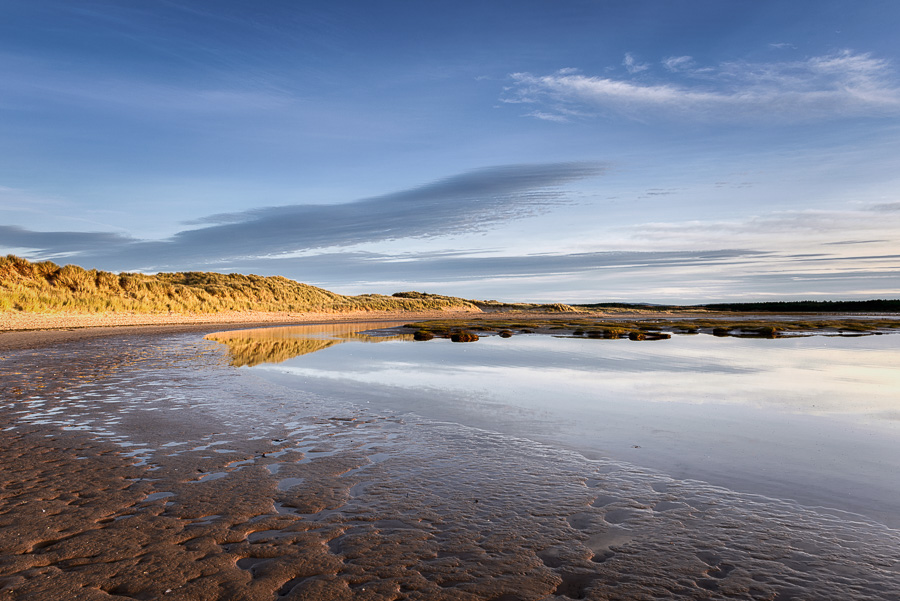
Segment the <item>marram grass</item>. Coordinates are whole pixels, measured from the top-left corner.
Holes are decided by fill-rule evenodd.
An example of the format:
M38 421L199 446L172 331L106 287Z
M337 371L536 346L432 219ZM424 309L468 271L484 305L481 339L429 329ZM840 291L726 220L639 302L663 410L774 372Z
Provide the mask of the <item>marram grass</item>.
M201 272L160 273L153 275L86 270L76 265L60 266L48 261L34 262L12 255L0 258L0 311L42 313L102 313L115 312L153 314L167 313L190 314L252 311L265 312L310 312L339 313L359 311L412 311L452 309L475 310L475 306L464 299L418 293L408 296L361 295L345 296L279 276L268 277L248 275Z

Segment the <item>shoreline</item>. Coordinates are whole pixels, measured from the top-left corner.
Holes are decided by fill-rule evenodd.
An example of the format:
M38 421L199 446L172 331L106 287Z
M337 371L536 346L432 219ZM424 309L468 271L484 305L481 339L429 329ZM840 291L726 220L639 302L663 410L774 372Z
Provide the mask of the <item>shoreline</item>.
M713 328L717 326L768 328L791 330L790 334L838 332L846 327L852 335L883 333L866 327L864 332L851 324L882 322L880 326L887 331L900 329L900 315L838 314L832 313L779 315L750 313L647 311L599 311L557 312L518 310L498 311L449 310L391 311L317 312L227 312L212 314L136 314L132 313L68 314L64 313L46 314L0 312L0 352L46 347L56 344L123 334L162 334L188 332L210 332L219 329L243 329L323 323L344 323L366 321L393 321L430 322L426 327L445 327L452 322L457 327L478 329L481 324L519 322L528 322L530 327L548 334L568 326L625 327L644 329L651 326L668 331L696 323L698 328ZM805 320L819 321L811 332L791 326Z
M439 311L409 312L386 311L378 312L365 311L348 313L275 313L251 312L208 314L0 314L0 352L40 347L86 339L125 334L173 333L209 330L221 326L225 328L245 328L295 325L311 323L334 322L417 320L472 317L473 312Z
M341 312L273 312L251 311L189 314L178 313L22 313L0 312L0 333L16 331L54 330L80 328L149 326L208 325L238 323L303 323L313 321L337 321L358 320L362 318L393 318L397 317L426 318L447 317L480 314L473 311L432 310L428 311L363 311Z

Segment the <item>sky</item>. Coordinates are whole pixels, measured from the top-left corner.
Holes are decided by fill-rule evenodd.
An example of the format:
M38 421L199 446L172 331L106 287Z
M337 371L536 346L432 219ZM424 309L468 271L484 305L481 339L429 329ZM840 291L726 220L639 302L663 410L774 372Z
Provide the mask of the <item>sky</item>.
M112 271L211 271L280 275L345 294L418 291L504 301L694 303L747 300L900 298L900 6L895 0L599 0L439 2L159 0L0 0L0 253Z

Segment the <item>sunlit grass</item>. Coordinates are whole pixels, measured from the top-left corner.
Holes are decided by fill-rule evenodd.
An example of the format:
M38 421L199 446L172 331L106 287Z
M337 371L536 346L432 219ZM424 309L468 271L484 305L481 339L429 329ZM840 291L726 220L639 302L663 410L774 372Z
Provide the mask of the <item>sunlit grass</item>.
M210 314L226 312L310 312L339 313L359 311L414 311L456 309L477 310L471 302L458 298L418 293L394 296L374 295L345 296L278 276L271 277L203 272L160 273L153 275L86 270L76 265L59 266L51 262L31 262L13 255L0 258L0 311L43 313L77 313Z

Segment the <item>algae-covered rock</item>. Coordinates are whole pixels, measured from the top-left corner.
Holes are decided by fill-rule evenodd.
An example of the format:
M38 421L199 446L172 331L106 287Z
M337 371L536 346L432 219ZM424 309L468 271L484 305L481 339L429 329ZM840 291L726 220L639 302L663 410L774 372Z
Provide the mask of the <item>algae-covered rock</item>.
M450 337L452 342L471 342L479 340L479 336L471 332L465 331L461 331L452 333Z

